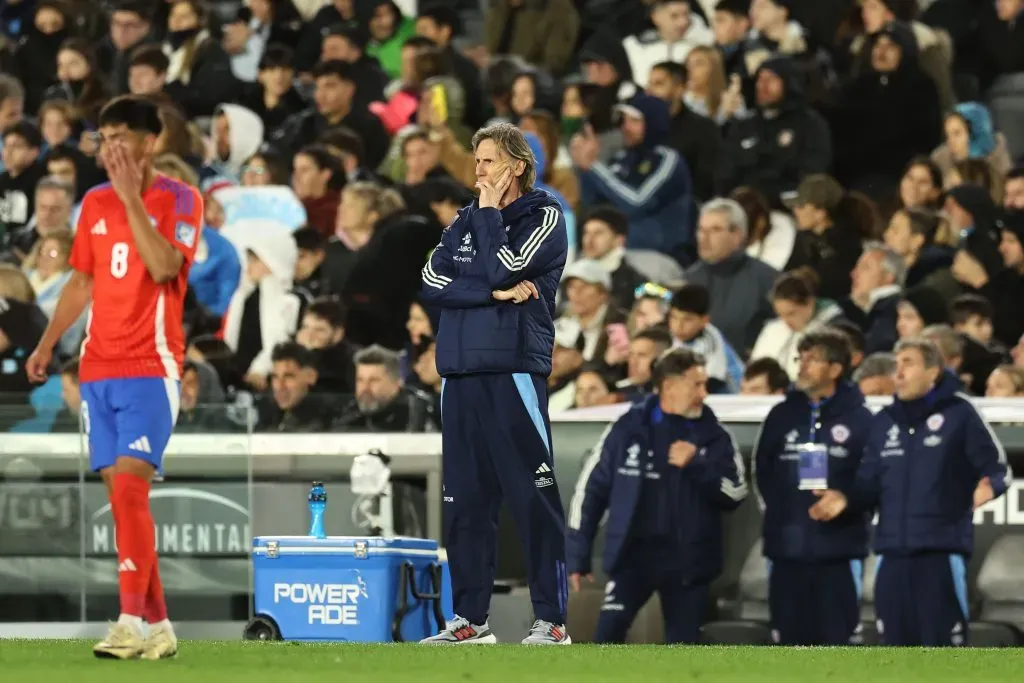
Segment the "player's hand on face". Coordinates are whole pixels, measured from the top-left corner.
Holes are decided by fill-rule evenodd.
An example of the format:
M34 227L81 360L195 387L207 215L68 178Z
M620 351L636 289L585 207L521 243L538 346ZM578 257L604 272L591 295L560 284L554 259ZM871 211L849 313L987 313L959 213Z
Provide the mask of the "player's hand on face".
M47 380L48 370L52 360L52 350L39 346L33 352L28 359L26 366L26 373L30 381L34 383L41 383Z
M848 501L845 495L839 491L829 489L822 491L813 491L814 495L820 499L809 510L810 518L816 521L826 522L836 518L847 508Z
M123 201L141 196L142 190L142 174L138 164L129 157L127 149L124 145L115 142L110 145L105 156L108 174L115 191Z
M589 583L594 583L594 578L592 574L582 574L578 572L574 572L569 575L570 584L573 591L575 592L579 592L581 588L581 584L583 580L587 581Z

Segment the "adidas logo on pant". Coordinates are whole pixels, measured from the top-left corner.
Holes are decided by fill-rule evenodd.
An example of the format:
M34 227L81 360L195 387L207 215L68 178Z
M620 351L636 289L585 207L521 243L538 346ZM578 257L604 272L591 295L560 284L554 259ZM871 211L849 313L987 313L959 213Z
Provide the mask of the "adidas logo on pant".
M544 488L554 485L554 480L552 476L544 476L552 474L552 469L547 463L543 463L535 470L535 484L537 488Z
M136 565L134 563L131 558L127 558L118 565L118 572L133 572L137 571Z
M151 447L147 436L142 436L129 444L128 448L131 450L149 454L152 453Z

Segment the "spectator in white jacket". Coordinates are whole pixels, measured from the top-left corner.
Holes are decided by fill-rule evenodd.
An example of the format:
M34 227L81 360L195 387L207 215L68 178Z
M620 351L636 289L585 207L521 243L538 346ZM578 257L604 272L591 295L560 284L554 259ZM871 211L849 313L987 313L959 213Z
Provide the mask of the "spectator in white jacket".
M699 45L714 45L714 33L700 16L693 14L688 0L656 0L651 11L651 19L655 28L636 35L627 36L622 43L629 60L633 76L631 80L643 89L647 86L651 68L658 63L668 61L684 63L690 51Z
M777 318L766 323L757 339L751 354L751 360L771 358L777 361L791 379L795 380L799 371L798 346L801 339L810 332L823 328L843 313L837 304L828 300L818 298L818 277L810 267L804 267L783 274L778 278L770 294L770 298Z
M237 365L246 374L246 381L255 391L264 391L267 386L267 378L272 369L271 351L279 344L290 340L296 331L302 307L302 300L293 290L293 281L297 259L297 247L291 234L284 230L261 230L253 229L245 243L246 265L241 282L227 309L224 333L224 340L235 354Z

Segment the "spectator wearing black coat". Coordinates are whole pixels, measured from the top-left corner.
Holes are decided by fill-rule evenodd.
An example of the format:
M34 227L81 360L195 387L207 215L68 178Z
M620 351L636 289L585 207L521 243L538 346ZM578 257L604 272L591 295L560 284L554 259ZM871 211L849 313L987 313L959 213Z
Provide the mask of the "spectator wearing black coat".
M403 386L401 378L400 361L398 353L373 344L356 354L356 395L333 425L336 430L348 432L432 432L438 430L438 417L435 413L434 402L430 396L419 390Z
M260 397L257 403L258 418L256 427L257 431L282 432L316 432L327 431L330 423L330 413L327 404L310 391L317 382L316 360L313 352L295 342L285 342L274 348L272 356L273 366L270 391Z
M790 58L774 57L765 61L756 72L756 106L750 118L732 122L720 155L715 183L717 194L727 195L734 188L745 185L752 186L761 191L776 208L781 204L783 193L794 192L805 175L826 172L832 160L832 146L828 123L806 103L797 70Z
M129 93L129 71L132 53L140 46L154 41L151 31L152 27L148 8L139 0L119 0L113 7L110 17L109 32L96 48L99 70L107 79L106 83L108 91L116 95Z
M845 317L858 326L865 336L864 354L891 351L898 338L896 326L899 302L902 298L902 284L905 279L905 267L901 256L881 242L867 243L852 273L852 284L850 296L840 302Z
M211 115L219 104L235 100L240 92L240 85L232 71L230 58L218 42L207 29L208 17L205 7L196 0L173 0L167 22L168 31L164 45L165 52L169 52L170 68L168 72L166 91L176 103L184 109L189 118Z
M324 62L335 60L343 61L351 65L351 73L356 86L354 106L358 108L365 108L369 103L385 99L384 91L389 82L389 78L376 58L365 53L369 40L369 34L360 27L349 24L339 24L329 27L322 40L320 60Z
M387 153L390 142L387 133L378 118L365 109L361 109L355 106L357 82L351 65L341 60L320 63L314 71L315 85L315 107L292 116L273 135L272 144L284 153L293 154L302 147L315 141L331 128L342 127L350 129L362 138L365 148L365 167L376 170Z
M942 141L942 115L936 84L922 71L917 59L917 44L912 30L903 23L889 22L872 40L869 46L871 63L868 69L843 88L838 105L832 112L831 120L834 137L836 178L849 189L863 191L876 200L887 199L895 194L908 162L917 155L929 153ZM850 131L864 131L854 135Z
M335 297L322 297L311 302L304 313L300 327L296 335L297 342L314 353L317 372L317 379L314 389L317 393L344 394L353 394L355 390L355 372L354 359L359 347L346 339L346 312L344 306Z
M434 4L420 9L416 22L416 33L434 42L451 65L453 75L462 87L465 97L466 107L464 116L466 124L475 129L483 126L486 121L483 106L483 95L480 70L474 62L453 48L452 40L461 32L461 21L457 12L454 8L445 4Z
M695 196L702 200L711 199L714 187L714 176L722 140L718 126L710 119L695 112L683 100L686 91L688 76L685 64L668 61L656 64L651 70L646 92L669 103L671 117L669 135L663 144L681 153L691 170Z
M320 59L321 46L323 37L331 26L342 24L353 24L357 20L354 0L333 0L328 4L324 5L304 27L296 51L296 69L301 74L310 74Z
M283 45L269 45L260 60L257 82L246 85L241 103L260 117L264 124L264 130L271 134L285 123L288 118L303 111L309 103L302 97L294 86L294 53L291 48Z
M995 277L1004 267L1004 260L999 248L1002 237L1003 212L992 200L987 190L979 186L963 184L950 189L947 194L945 209L950 221L950 226L961 238L958 252L954 257L952 268L952 275L962 282L972 279L966 275L958 275L958 271L975 270L965 263L969 260L973 261L982 268L989 277Z
M990 10L973 7L973 11L985 13L979 30L981 50L980 71L979 76L981 92L985 92L999 76L1024 71L1024 24L1021 14L1024 9L1018 0L996 2L996 12L994 17ZM975 3L982 6L986 3Z
M15 55L15 64L16 74L25 89L24 107L27 112L35 113L43 100L43 94L47 88L56 83L57 54L63 42L70 36L73 23L65 5L57 0L43 0L36 4L30 25L22 30L22 38ZM5 9L10 6L5 3Z

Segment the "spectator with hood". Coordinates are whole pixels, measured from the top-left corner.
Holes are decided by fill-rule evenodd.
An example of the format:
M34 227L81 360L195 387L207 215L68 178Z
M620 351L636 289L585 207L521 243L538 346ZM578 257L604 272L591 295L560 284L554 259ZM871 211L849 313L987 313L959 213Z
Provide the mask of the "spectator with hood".
M945 141L930 155L944 176L953 170L955 163L968 159L978 159L987 161L994 177L1003 177L1010 171L1012 164L1005 136L994 131L990 113L985 105L977 102L966 102L956 105L954 111L946 116L944 123Z
M938 291L926 286L918 286L906 290L898 302L897 308L896 331L900 340L918 337L923 333L924 329L932 325L948 324L950 320L950 310L948 302Z
M674 150L664 146L669 130L669 107L663 100L640 92L627 103L616 106L625 146L608 165L600 161L600 143L593 129L589 127L573 138L570 152L580 183L583 204L611 204L626 214L630 222L630 231L627 243L629 248L658 250L686 264L693 245L694 204L692 180L686 161Z
M961 185L948 190L945 208L953 230L959 237L959 247L953 261L951 272L958 281L966 285L979 279L978 268L982 269L988 278L995 277L1004 267L1004 261L999 249L1002 236L1002 212L985 189L974 185Z
M766 60L756 72L755 79L756 104L750 118L732 122L720 155L715 185L718 193L724 195L740 185L752 186L764 193L774 207L781 205L782 195L795 190L805 175L826 172L832 160L832 146L828 125L822 117L806 104L800 79L794 63L787 57L773 57Z
M236 104L221 104L214 110L212 128L213 146L207 164L217 174L228 178L235 182L239 181L246 161L260 149L263 143L264 125L259 116L251 110Z
M484 13L484 44L489 55L516 55L556 76L564 74L570 68L573 50L576 46L580 28L580 17L572 0L495 0ZM630 72L628 69L618 72L626 78Z
M1024 334L1024 316L1020 315L1024 299L1024 237L1024 211L1008 213L1001 223L1001 240L999 246L999 251L1003 259L1004 269L989 278L988 273L974 272L967 283L990 301L993 307L992 320L995 338L1009 347L1014 347Z
M238 366L246 376L246 382L259 392L267 388L269 374L273 371L272 352L276 346L291 339L298 325L302 301L293 291L293 281L298 251L289 231L283 230L275 223L254 219L247 221L246 266L238 289L232 298L225 316L223 338L235 354Z
M63 42L70 36L73 22L69 8L60 0L43 0L35 4L23 1L20 5L24 6L32 16L30 25L23 29L23 35L17 48L15 59L15 74L25 89L24 98L24 110L28 112L36 112L43 100L45 90L57 82L57 55Z
M933 150L941 140L941 109L935 85L920 68L917 61L917 47L912 30L905 24L890 21L870 42L870 65L855 79L844 87L831 117L835 155L836 176L847 188L863 191L876 199L887 199L895 193L908 162L916 156ZM852 136L848 131L865 131Z
M784 271L806 266L814 270L821 282L820 291L822 297L838 300L847 295L851 284L850 273L860 256L862 241L874 237L878 222L877 212L871 202L858 193L848 193L828 174L812 174L803 180L797 190L796 197L787 202L794 212L798 229L791 257Z
M163 51L168 54L170 62L165 89L174 101L184 108L189 118L211 115L219 103L234 100L239 92L238 82L232 72L230 59L218 42L207 31L208 16L204 6L197 0L172 0L167 25L168 29Z
M688 0L657 0L651 5L650 16L655 28L625 38L622 43L631 64L633 82L645 88L653 65L666 61L683 63L691 50L698 46L708 46L714 44L714 35L702 18L693 14Z

